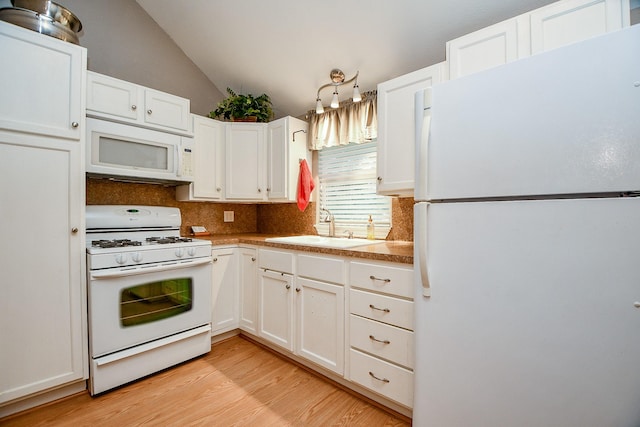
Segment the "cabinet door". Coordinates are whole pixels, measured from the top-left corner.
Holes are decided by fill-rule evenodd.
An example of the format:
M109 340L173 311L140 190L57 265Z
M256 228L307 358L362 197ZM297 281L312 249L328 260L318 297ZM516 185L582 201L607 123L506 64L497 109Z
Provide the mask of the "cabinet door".
M287 135L287 125L285 119L281 119L268 123L267 138L267 196L270 200L283 199L287 199L288 189L287 177L289 172L288 163L288 155L287 148L288 144Z
M536 10L530 14L531 30L531 50L534 54L616 30L629 25L629 2L624 0L564 0Z
M446 46L447 54L447 61L449 68L449 78L453 79L501 65L529 55L527 46L529 29L526 19L518 18L513 18L447 42Z
M443 64L437 64L377 85L378 87L378 125L377 170L378 178L377 193L388 195L412 195L414 187L415 155L415 137L414 96L417 91L427 88L440 81Z
M290 351L293 351L293 324L292 320L293 310L293 293L292 284L293 280L291 275L262 270L259 273L259 288L260 302L259 311L260 315L259 330L259 336L269 341Z
M0 222L0 231L3 237L0 244L2 280L2 294L0 308L0 404L35 393L87 378L87 348L85 276L85 248L83 223L84 201L84 175L81 168L80 145L74 141L23 134L0 132Z
M194 165L195 173L193 185L193 195L194 199L203 200L220 200L223 196L224 145L224 124L220 122L204 117L194 116L194 140L195 148Z
M267 150L266 154L267 162L267 199L277 201L296 201L300 160L306 159L311 168L311 162L307 145L306 136L308 129L308 122L292 117L285 117L269 123L267 127Z
M258 298L257 273L256 250L249 248L239 248L238 250L240 267L239 268L240 296L240 328L244 331L257 335L258 333L257 325L258 315Z
M139 119L143 106L139 106L142 88L138 85L92 72L87 72L87 114L116 119L123 119L135 121Z
M296 322L297 328L296 353L301 356L340 375L344 374L344 287L302 278L298 278L295 285L296 297Z
M151 89L145 89L144 94L145 106L144 119L145 123L161 126L167 128L171 128L183 131L189 131L190 113L190 100L162 92Z
M238 272L233 248L212 249L213 262L212 305L212 332L222 332L237 328L238 324Z
M87 49L0 21L0 56L3 60L0 72L0 129L9 129L43 135L79 140L83 136L84 110L84 92Z
M253 124L233 123L226 126L225 150L226 160L226 178L225 195L227 200L264 200L264 139L265 127L261 124Z

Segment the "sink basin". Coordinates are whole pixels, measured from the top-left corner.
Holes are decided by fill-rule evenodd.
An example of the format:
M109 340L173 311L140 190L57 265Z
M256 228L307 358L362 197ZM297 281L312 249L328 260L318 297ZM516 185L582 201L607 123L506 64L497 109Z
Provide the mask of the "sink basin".
M314 235L304 235L300 236L295 236L271 238L264 239L267 242L319 247L339 249L350 248L375 244L384 243L384 240L371 240L359 238L352 238L352 239L337 237L330 237Z

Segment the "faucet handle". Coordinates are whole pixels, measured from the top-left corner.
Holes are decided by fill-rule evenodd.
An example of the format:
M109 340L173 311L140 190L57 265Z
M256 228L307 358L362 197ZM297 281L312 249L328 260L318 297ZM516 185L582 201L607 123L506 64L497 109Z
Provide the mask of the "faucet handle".
M343 234L347 234L348 235L348 239L353 239L353 233L354 235L353 231L347 230L345 230Z

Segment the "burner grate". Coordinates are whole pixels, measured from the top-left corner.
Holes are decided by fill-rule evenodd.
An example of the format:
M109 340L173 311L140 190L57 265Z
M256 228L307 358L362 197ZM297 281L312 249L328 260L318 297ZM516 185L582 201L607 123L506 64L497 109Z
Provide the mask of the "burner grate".
M115 239L113 240L91 240L92 247L107 248L121 247L136 246L141 246L142 242L138 241L134 241L129 239Z
M147 242L152 243L162 244L179 243L190 242L194 239L189 238L179 237L169 236L171 237L150 237L146 239Z

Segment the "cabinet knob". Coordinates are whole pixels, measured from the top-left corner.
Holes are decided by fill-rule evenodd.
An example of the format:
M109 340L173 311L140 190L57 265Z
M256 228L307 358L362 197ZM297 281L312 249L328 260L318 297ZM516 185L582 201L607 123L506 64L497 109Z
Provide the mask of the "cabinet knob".
M217 192L220 192L221 190L220 186L219 188L218 186L216 189Z
M635 302L634 305L634 307L639 308L640 308L640 302Z
M296 292L300 292L301 290L301 288L297 287L296 286L296 290L295 288Z
M287 290L291 288L292 287L288 284L285 286Z
M213 258L213 262L217 262L218 260L217 256L216 258Z
M148 111L147 109L147 114L151 115L152 114L152 110L150 108Z
M71 123L71 126L74 128L78 128L79 124L79 123L74 121L74 122Z
M131 109L135 111L136 109L137 111L137 106L136 105L132 105L131 108Z
M270 192L272 190L269 188L267 188L267 192Z
M258 193L261 193L261 188L259 188L257 189Z
M382 177L378 176L377 179L378 182L381 182L382 181Z
M253 257L252 256L251 261L256 261L256 259L257 258Z
M73 227L71 230L72 233L75 234L79 231L77 227Z

